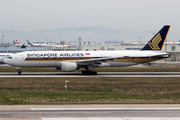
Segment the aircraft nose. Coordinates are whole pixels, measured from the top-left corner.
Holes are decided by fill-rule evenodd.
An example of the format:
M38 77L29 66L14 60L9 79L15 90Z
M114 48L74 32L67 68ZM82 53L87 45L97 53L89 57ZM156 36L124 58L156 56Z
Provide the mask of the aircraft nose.
M5 58L4 63L8 64L12 64L12 60L6 59Z

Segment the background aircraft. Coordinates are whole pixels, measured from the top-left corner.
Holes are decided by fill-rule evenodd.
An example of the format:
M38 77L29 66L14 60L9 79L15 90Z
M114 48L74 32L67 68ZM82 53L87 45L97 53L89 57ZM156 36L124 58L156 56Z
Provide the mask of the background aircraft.
M67 45L54 45L40 44L35 44L31 43L28 39L27 41L28 45L36 47L47 47L58 48L56 49L61 48L62 48L70 46L70 42L69 41Z
M17 47L21 47L23 45L21 44L18 42L19 43L15 42L18 40L14 41L16 40L13 40L14 45Z
M28 39L27 41L28 45L35 47L45 47L47 45L45 44L37 44L31 43Z
M57 48L62 48L70 46L70 42L69 41L67 45L51 45L49 46L59 49Z
M23 46L28 47L30 45L23 43L25 44L21 44L17 41L19 40L13 40L14 45L17 47L22 47Z

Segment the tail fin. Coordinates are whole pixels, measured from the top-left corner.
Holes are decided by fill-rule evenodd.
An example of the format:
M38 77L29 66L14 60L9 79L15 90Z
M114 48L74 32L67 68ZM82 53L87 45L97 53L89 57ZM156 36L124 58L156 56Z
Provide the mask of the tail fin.
M68 45L69 47L70 43L69 41L67 45Z
M175 42L173 42L172 46L176 45L175 44Z
M19 44L21 44L17 41L16 39L16 43Z
M162 50L163 46L167 36L169 29L170 29L170 25L165 25L151 40L140 50Z
M107 50L107 48L108 47L104 46L100 49L105 50Z
M31 43L28 39L27 41L29 45L34 46L32 43L31 45Z
M13 43L16 44L15 40L13 40Z

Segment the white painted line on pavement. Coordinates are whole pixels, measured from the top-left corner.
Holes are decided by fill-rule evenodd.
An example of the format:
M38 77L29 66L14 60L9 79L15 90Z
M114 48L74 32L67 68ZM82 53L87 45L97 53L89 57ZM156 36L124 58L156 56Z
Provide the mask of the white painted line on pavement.
M80 117L82 118L74 117L64 117L60 118L41 118L41 120L180 120L180 117Z
M30 110L63 110L61 111L66 110L180 110L180 108L30 108Z

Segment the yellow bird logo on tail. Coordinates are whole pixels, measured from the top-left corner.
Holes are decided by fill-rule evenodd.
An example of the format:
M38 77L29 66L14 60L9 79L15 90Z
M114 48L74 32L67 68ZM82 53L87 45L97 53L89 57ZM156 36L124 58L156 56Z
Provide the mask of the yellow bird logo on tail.
M154 38L151 43L150 41L148 45L151 47L152 50L160 50L160 47L158 46L159 42L163 39L162 38L160 34L159 32Z

